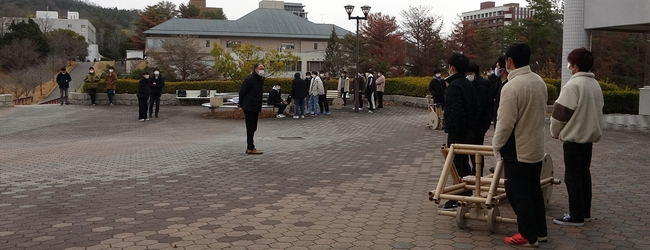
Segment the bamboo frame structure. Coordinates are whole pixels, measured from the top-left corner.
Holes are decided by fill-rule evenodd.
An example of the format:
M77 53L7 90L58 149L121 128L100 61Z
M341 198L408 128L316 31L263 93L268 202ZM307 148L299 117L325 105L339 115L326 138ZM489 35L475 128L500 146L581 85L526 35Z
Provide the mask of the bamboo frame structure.
M458 208L454 211L439 210L437 214L456 217L457 225L461 228L465 227L469 220L486 221L491 232L495 232L499 223L517 224L516 218L508 218L500 216L499 205L508 200L505 191L505 181L502 177L504 170L503 161L498 161L493 174L482 176L483 156L494 156L493 146L461 144L453 144L448 147L443 144L440 150L445 160L440 177L435 190L429 191L429 200L438 204L443 200L453 200L458 202ZM457 154L475 155L477 172L475 176L460 177L453 162ZM553 177L553 169L551 157L546 155L543 161L543 172L540 178L540 186L545 190L549 190L548 194L550 196L553 185L559 185L561 181ZM460 195L472 190L472 196ZM451 185L446 184L451 176Z

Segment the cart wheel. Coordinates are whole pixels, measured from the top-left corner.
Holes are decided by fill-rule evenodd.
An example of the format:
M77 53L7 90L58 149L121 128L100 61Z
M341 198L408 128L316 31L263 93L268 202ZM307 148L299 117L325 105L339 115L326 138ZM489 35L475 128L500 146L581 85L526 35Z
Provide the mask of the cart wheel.
M439 125L439 121L437 116L435 112L429 112L428 115L428 121L427 126L432 129L437 129Z
M469 206L458 206L456 214L456 218L457 226L462 229L466 227L468 222L468 220L469 219L465 218L465 214L469 212Z
M500 212L498 207L493 207L495 208L489 209L487 217L487 225L490 232L495 233L497 232L498 226L497 217L500 216Z
M540 178L540 180L543 179L554 176L553 163L551 156L548 154L546 154L543 160L543 164L541 173ZM544 201L545 207L548 207L552 195L553 187L555 185L548 185L550 186L546 187L542 190L543 192Z
M344 102L342 98L335 98L334 100L333 98L332 104L333 108L339 110L343 108Z

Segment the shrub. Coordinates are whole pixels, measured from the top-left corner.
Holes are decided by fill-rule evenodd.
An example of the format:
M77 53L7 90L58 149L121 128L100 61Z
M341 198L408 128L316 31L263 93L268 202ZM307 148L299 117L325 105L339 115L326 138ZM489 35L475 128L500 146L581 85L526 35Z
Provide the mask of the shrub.
M419 97L424 97L429 94L428 86L431 79L430 77L402 77L398 78L392 78L386 79L385 88L385 95L401 95Z
M604 103L603 113L607 114L612 113L638 114L639 102L639 92L632 90L620 90L616 91L603 91Z
M552 104L556 101L559 95L559 92L558 92L555 84L551 84L547 82L547 91L548 97L547 104L551 105Z

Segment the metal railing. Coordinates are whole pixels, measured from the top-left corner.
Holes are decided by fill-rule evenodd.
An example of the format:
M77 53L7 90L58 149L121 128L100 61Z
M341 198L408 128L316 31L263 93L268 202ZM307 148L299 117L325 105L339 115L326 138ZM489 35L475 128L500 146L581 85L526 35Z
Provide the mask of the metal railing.
M14 99L13 101L13 105L28 105L32 104L33 100L33 96L27 96L29 97L25 97Z

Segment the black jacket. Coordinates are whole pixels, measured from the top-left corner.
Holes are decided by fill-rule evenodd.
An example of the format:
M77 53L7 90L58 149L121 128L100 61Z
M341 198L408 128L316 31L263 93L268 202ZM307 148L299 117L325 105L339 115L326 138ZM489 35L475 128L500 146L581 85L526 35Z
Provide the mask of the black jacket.
M367 79L366 81L367 81L365 85L365 94L368 95L374 94L376 91L376 84L374 76L370 75Z
M269 92L268 103L270 105L274 105L281 104L283 103L283 99L282 99L280 90L273 89Z
M263 95L263 90L264 78L260 76L255 72L254 72L247 76L244 80L239 92L239 104L243 111L248 111L261 112Z
M434 103L444 103L445 97L444 99L445 91L446 87L447 87L445 82L443 79L439 79L434 77L430 82L429 85L429 91L430 91L433 98Z
M350 89L351 89L353 94L356 93L362 93L364 88L365 82L364 78L360 76L356 76L351 84ZM354 86L358 84L359 90L356 90Z
M56 78L56 81L60 89L65 89L69 88L69 82L71 81L71 77L69 73L64 73L66 74L59 73Z
M445 132L456 134L463 134L473 130L476 124L475 119L478 107L475 88L472 84L466 77L465 73L457 73L445 79L449 84L445 92L444 117Z
M163 77L161 76L160 76L157 78L153 76L149 78L149 80L151 84L150 95L156 97L160 97L162 94L162 90L164 86L165 82ZM156 85L154 86L153 84L155 81Z
M143 77L142 77L139 82L138 84L137 95L138 98L149 98L150 94L150 80Z
M476 92L478 108L476 119L475 134L483 134L489 129L491 122L492 118L493 106L494 103L490 93L491 85L490 81L480 76L476 76L476 79L472 82L475 88Z
M295 77L292 84L292 87L290 95L292 99L303 99L307 97L308 95L308 89L306 81L298 77Z
M501 91L503 87L508 81L507 79L503 82L499 79L495 84L495 86L493 86L493 89L495 89L494 94L494 100L493 111L492 116L493 114L493 119L495 122L495 128L496 126L496 122L498 107L499 109Z

